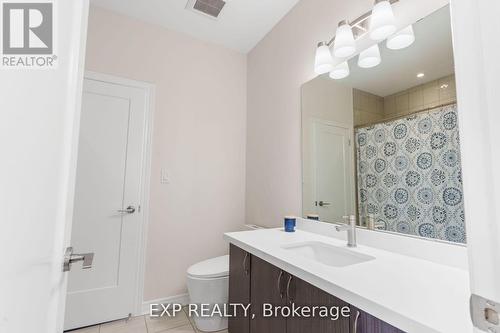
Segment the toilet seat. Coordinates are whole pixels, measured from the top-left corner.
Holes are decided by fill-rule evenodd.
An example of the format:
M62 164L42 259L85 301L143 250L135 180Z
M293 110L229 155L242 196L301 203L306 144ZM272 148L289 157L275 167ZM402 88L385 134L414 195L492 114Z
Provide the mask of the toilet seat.
M229 255L213 258L197 263L193 265L188 268L187 273L189 277L198 278L203 278L205 279L210 278L214 278L227 277L229 274Z

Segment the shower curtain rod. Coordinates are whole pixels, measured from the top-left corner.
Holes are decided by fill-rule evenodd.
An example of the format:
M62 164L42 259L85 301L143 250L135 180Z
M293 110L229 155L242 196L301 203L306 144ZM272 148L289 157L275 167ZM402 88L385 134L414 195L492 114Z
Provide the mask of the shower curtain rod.
M457 105L457 104L456 100L454 102L442 104L440 105L427 108L420 110L416 112L404 115L401 115L388 118L375 122L372 123L355 126L354 125L354 129L366 128L367 127L373 126L379 124L381 124L400 119L406 118L423 113L427 113L433 110L440 108L447 107L445 106Z

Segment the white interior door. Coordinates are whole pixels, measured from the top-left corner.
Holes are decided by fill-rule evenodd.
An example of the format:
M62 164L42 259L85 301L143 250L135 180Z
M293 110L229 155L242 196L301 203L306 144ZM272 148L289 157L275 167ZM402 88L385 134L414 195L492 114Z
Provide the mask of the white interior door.
M146 90L89 79L85 79L84 86L77 168L72 237L72 245L76 252L83 253L94 252L92 269L72 269L69 275L65 329L70 329L122 318L135 311L137 287L138 259L142 214L140 210L141 184L144 150L146 103Z
M88 10L88 0L70 1L57 1L53 15L57 24L53 34L57 44L58 67L51 69L18 69L2 70L0 77L0 149L1 153L0 174L0 251L2 258L0 269L0 332L11 333L62 333L67 275L62 270L64 250L69 246L78 132Z
M315 121L313 133L314 167L314 199L317 213L322 221L333 222L341 222L343 216L352 214L353 197L352 160L351 133L350 129L338 126L325 122Z

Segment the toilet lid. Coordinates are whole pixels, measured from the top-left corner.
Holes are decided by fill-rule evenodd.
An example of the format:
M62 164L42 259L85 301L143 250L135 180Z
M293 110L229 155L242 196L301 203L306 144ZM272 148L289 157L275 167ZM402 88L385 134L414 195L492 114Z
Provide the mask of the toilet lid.
M229 275L229 254L224 256L218 257L206 260L193 265L187 269L187 273L189 276L201 278L209 278L224 277Z

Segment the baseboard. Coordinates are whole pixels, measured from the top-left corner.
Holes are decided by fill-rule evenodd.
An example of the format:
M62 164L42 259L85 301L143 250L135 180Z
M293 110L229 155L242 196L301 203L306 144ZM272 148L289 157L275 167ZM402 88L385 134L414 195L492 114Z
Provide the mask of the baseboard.
M185 294L177 295L164 298L147 301L142 302L142 314L148 314L150 311L150 305L153 304L170 304L174 303L178 304L187 305L189 302L189 296L186 292Z

